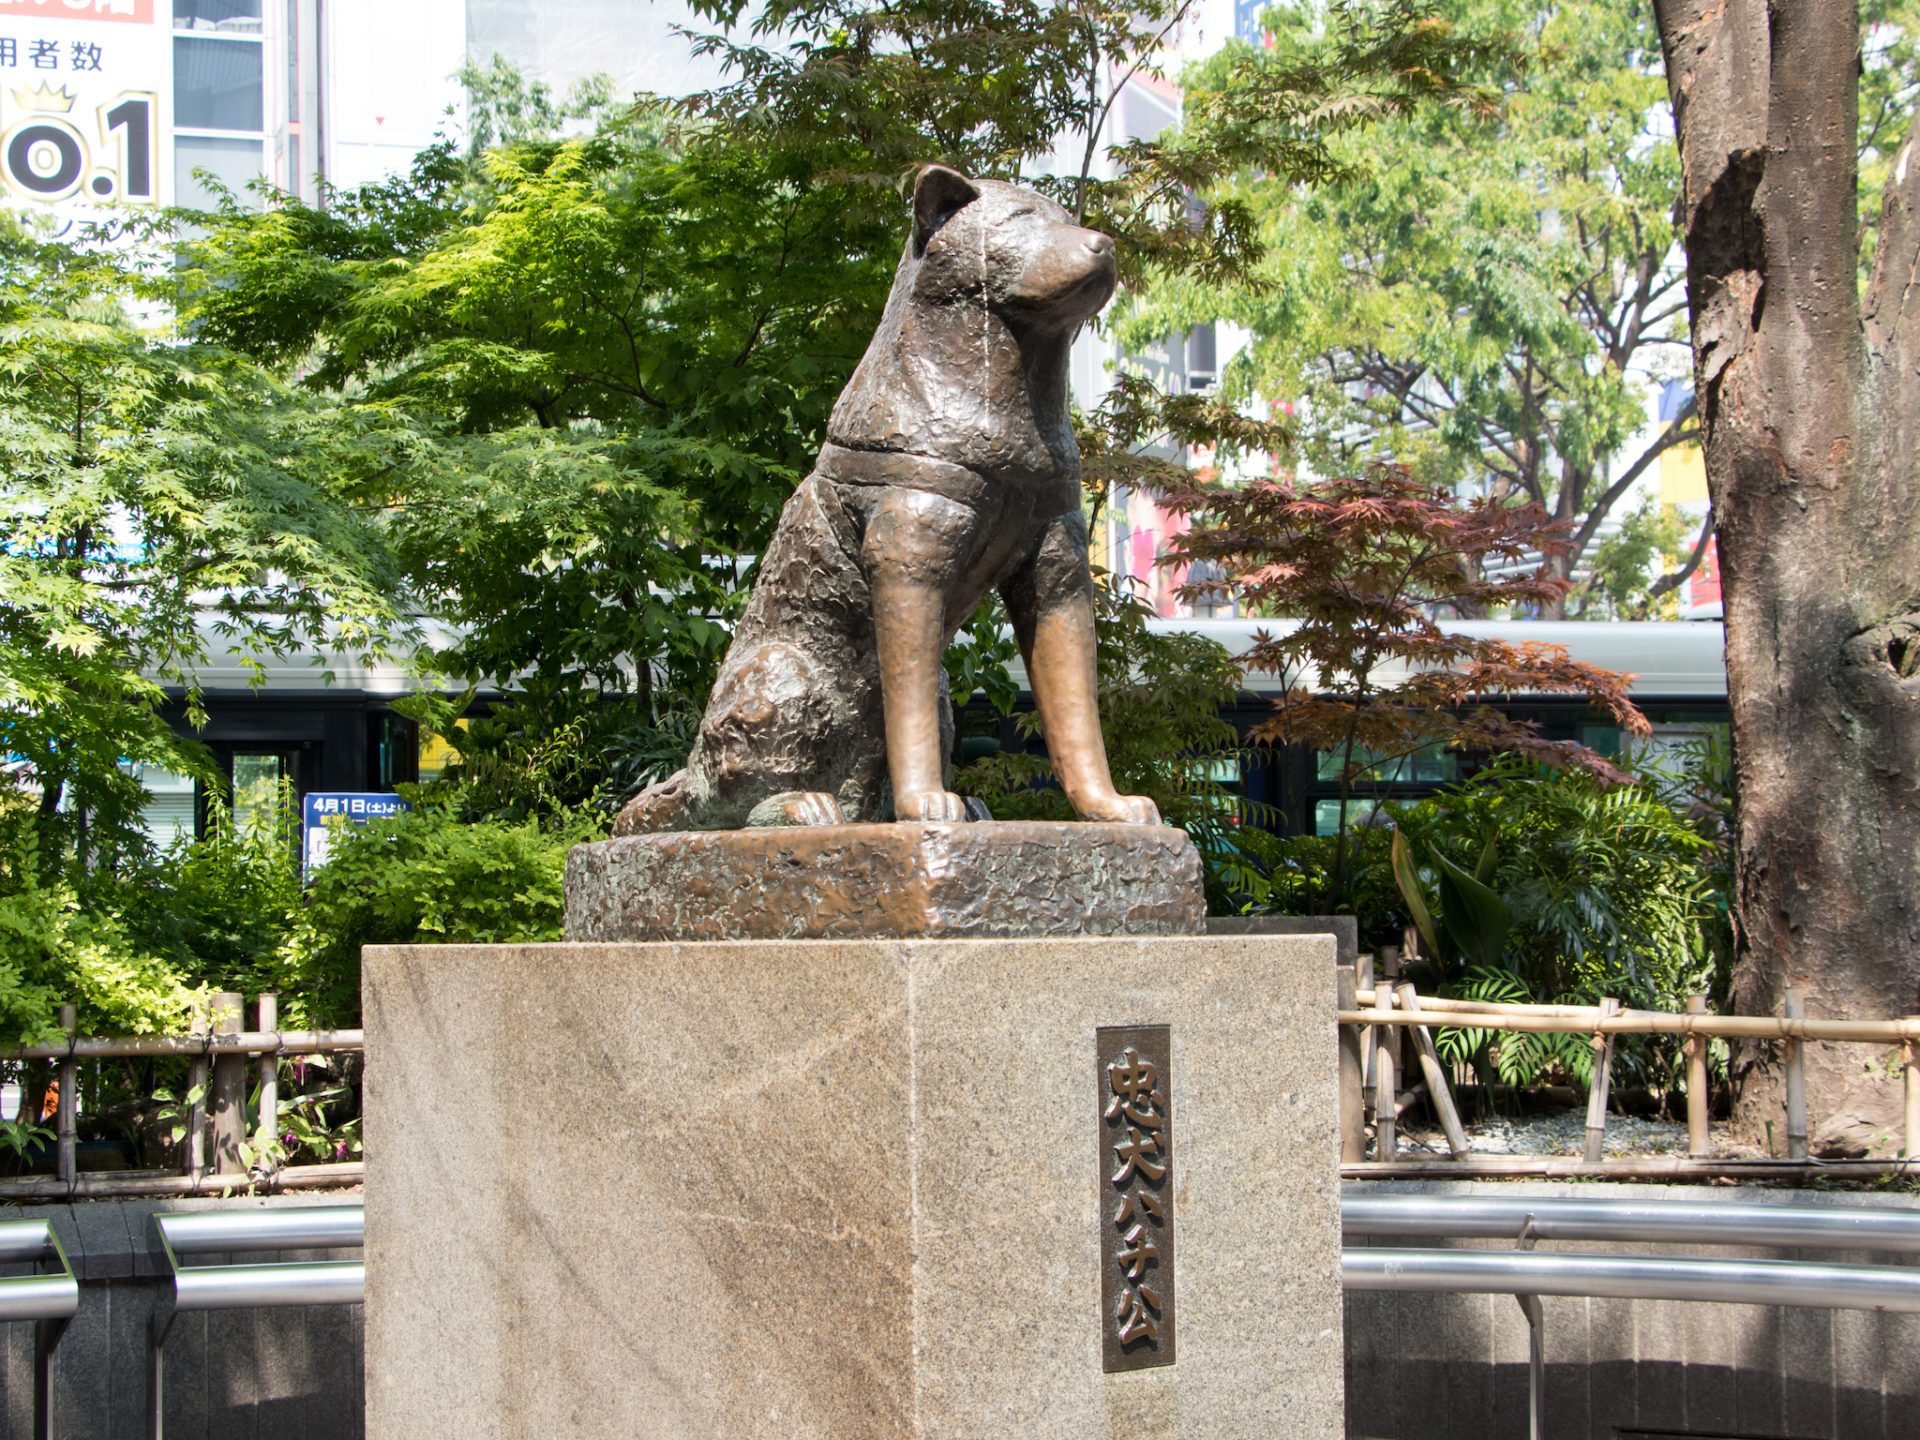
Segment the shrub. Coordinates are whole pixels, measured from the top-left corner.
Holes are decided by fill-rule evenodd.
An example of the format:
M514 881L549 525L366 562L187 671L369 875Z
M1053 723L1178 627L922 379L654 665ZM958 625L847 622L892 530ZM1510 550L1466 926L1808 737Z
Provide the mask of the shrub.
M58 1035L58 1006L75 1003L83 1030L143 1033L173 1029L184 1020L193 996L176 969L144 948L130 931L108 884L82 885L62 870L43 866L30 803L16 791L0 792L0 1034L10 1043L35 1043Z
M1715 975L1713 928L1721 921L1709 866L1715 842L1645 782L1613 786L1577 771L1550 771L1522 760L1498 762L1423 806L1412 807L1401 821L1416 854L1448 857L1470 868L1491 842L1497 858L1488 884L1510 911L1511 927L1499 961L1537 996L1574 997L1587 1003L1609 994L1634 1007L1679 1010L1687 995L1710 990ZM1459 949L1444 957L1462 970Z
M1365 945L1399 944L1405 926L1420 922L1415 896L1431 922L1421 926L1426 950L1446 978L1459 981L1476 961L1510 972L1537 999L1615 997L1637 1007L1678 1009L1687 995L1723 987L1719 933L1725 922L1717 872L1719 850L1711 821L1678 810L1651 779L1615 786L1577 770L1557 770L1510 758L1422 801L1382 805L1379 823L1350 826L1348 899ZM1321 897L1334 837L1296 836L1283 840L1266 880L1266 910L1305 914ZM1504 933L1492 954L1474 943L1472 897L1460 894L1477 875L1503 908ZM1412 864L1411 887L1393 874L1396 835Z
M186 983L250 995L289 988L286 947L302 906L302 877L298 833L299 799L296 791L284 781L266 803L255 805L246 824L239 826L218 794L210 796L207 833L202 839L177 841L147 864L127 868L111 879L133 944L167 963Z
M343 835L309 885L307 901L290 944L290 989L307 1018L322 1023L343 1023L358 1015L361 946L424 942L529 943L562 938L564 857L573 845L603 836L604 821L585 817L557 827L532 822L462 822L453 805L435 803Z

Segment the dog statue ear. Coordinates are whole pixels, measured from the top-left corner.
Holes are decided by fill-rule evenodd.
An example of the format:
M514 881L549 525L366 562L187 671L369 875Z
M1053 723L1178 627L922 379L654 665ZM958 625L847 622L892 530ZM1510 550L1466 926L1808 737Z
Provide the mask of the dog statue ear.
M969 179L952 169L936 164L921 166L915 177L913 201L915 251L921 251L936 231L954 214L979 197L981 192Z

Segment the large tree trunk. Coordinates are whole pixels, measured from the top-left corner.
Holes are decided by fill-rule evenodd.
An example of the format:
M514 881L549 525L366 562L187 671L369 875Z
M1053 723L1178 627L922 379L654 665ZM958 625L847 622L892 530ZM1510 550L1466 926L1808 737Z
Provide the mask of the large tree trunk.
M1920 171L1909 135L1890 180L1875 276L1863 302L1857 281L1856 150L1860 33L1856 3L1839 0L1655 0L1684 169L1685 233L1697 392L1725 595L1727 668L1736 776L1736 1007L1744 1013L1775 1013L1789 978L1810 985L1809 1014L1864 1018L1920 1012L1920 437L1920 214ZM1816 1153L1892 1152L1901 1146L1897 1068L1887 1075L1887 1054L1862 1046L1809 1046L1809 1094ZM1759 1051L1738 1057L1745 1082L1736 1116L1746 1133L1784 1135L1779 1057Z

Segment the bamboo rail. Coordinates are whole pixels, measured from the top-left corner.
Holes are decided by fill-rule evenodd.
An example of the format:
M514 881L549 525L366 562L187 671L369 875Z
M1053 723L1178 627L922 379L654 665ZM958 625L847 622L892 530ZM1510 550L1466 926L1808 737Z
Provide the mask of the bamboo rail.
M1697 1158L1711 1157L1710 1128L1710 1084L1707 1054L1707 1037L1694 1033L1685 1039L1688 1067L1687 1094L1687 1116L1690 1155ZM1687 1012L1693 1015L1705 1015L1708 1001L1707 995L1694 995L1687 998Z
M365 1162L353 1161L284 1167L264 1176L202 1174L198 1176L129 1172L98 1172L79 1175L71 1182L45 1176L0 1180L0 1200L52 1199L59 1200L143 1196L190 1196L227 1194L244 1184L261 1193L350 1187L365 1183Z
M1397 1144L1396 1128L1399 1111L1397 1102L1395 1054L1389 1040L1396 1032L1383 1024L1375 1033L1374 1101L1376 1158L1390 1164L1395 1160ZM1379 983L1374 991L1376 1014L1392 1015L1393 993L1386 983Z
M1785 1042L1788 1159L1803 1162L1809 1156L1807 1106L1804 1061L1804 1041L1796 1036ZM1790 980L1786 987L1783 1007L1787 1018L1793 1021L1802 1018L1804 1011L1805 985L1801 982Z
M1604 1017L1597 1007L1562 1007L1578 1013L1564 1017L1527 1013L1527 1007L1512 1007L1518 1014L1484 1007L1470 1010L1449 1007L1449 1002L1421 995L1418 1013L1363 1008L1375 1003L1371 992L1359 991L1355 1010L1338 1012L1339 1024L1413 1026L1534 1033L1656 1033L1731 1038L1828 1041L1897 1044L1920 1041L1920 1017L1878 1021L1847 1021L1810 1018L1755 1017L1626 1010Z
M1597 1032L1590 1041L1593 1051L1593 1066L1586 1123L1585 1158L1590 1164L1602 1161L1611 1069L1615 1046L1613 1037ZM1603 1017L1619 1013L1619 1001L1604 996L1600 1008Z
M1469 1154L1468 1142L1430 1032L1423 1028L1414 1031L1415 1043L1429 1095L1441 1122L1451 1154L1458 1160ZM1419 1013L1420 1001L1412 982L1403 982L1396 987L1397 1002L1410 1013Z
M130 1058L209 1057L222 1054L257 1055L275 1052L286 1054L363 1051L364 1031L356 1029L291 1031L265 1030L196 1034L186 1036L76 1037L66 1043L36 1045L0 1050L0 1061Z

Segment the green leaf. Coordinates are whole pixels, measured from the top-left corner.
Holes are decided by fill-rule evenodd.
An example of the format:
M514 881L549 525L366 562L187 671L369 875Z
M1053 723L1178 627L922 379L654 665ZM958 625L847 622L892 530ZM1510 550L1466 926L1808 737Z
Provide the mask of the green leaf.
M1474 878L1484 884L1491 882L1497 864L1498 832L1494 831L1489 833L1474 871Z
M1395 880L1419 931L1431 954L1438 958L1441 953L1438 933L1419 880L1404 831L1396 826L1391 843L1391 868Z
M1495 891L1438 850L1433 855L1440 876L1441 918L1447 934L1457 950L1472 964L1494 966L1500 963L1513 922L1511 909Z

